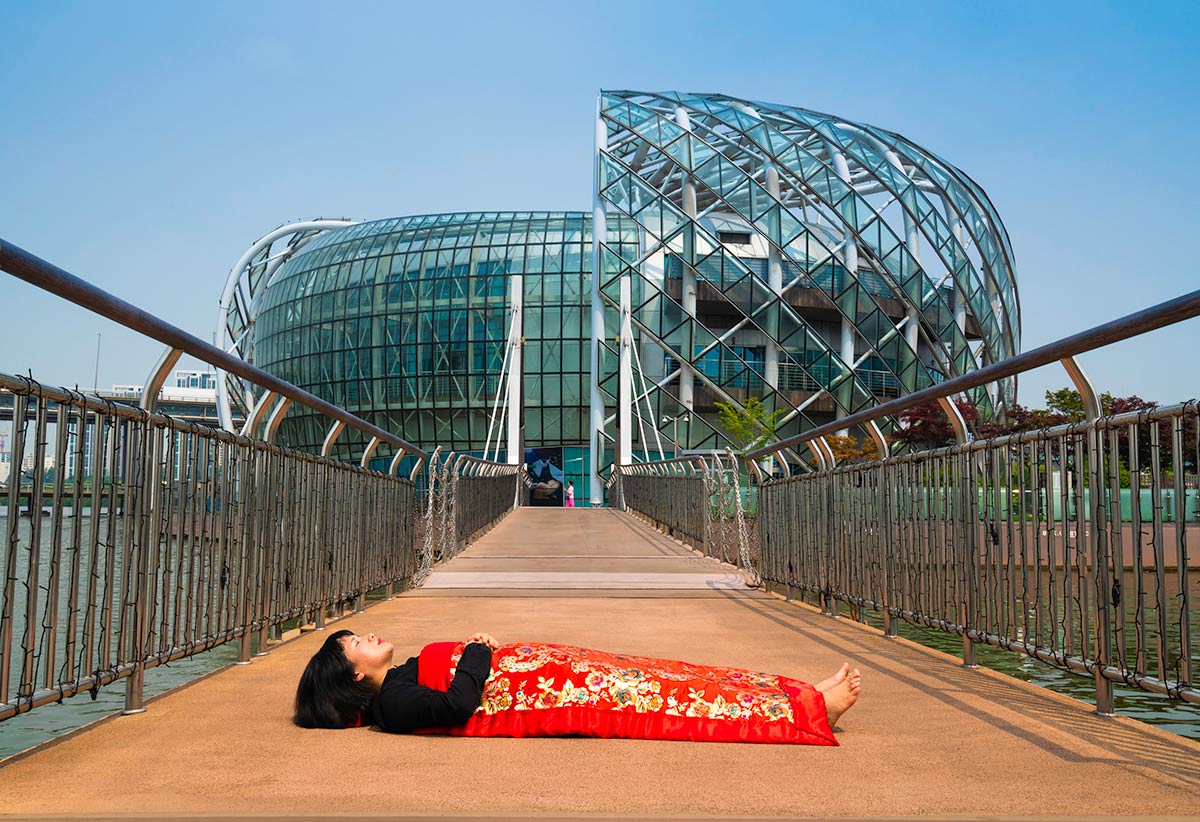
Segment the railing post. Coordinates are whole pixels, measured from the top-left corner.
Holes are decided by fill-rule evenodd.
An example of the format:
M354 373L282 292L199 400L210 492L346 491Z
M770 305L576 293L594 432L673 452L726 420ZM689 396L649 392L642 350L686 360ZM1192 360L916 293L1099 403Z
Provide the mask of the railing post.
M126 560L135 568L131 593L133 598L132 613L125 611L131 619L132 627L129 635L128 656L133 668L126 682L125 704L122 714L126 715L144 712L144 680L147 621L147 600L149 592L152 511L148 510L155 480L154 439L149 421L144 418L139 425L129 425L126 430L133 441L129 443L132 474L127 481L127 491L134 490L134 499L127 512L134 520L134 527L129 531L134 537L134 545L126 547Z
M1113 690L1113 683L1104 676L1104 670L1109 666L1111 643L1112 604L1110 598L1109 564L1106 513L1103 497L1105 489L1102 436L1097 423L1102 413L1100 401L1090 381L1074 357L1066 357L1061 362L1080 394L1088 424L1088 520L1083 526L1089 531L1090 565L1095 603L1094 676L1096 695L1096 713L1105 716L1113 716L1115 712Z
M822 584L821 588L822 612L835 619L840 617L840 605L833 592L833 566L835 554L836 531L840 518L840 498L836 484L836 479L831 472L832 467L824 450L823 442L818 446L822 456L822 471L825 475L825 480L822 484L826 498L820 514L824 517L822 562Z
M258 436L258 430L266 416L271 404L278 395L271 391L266 391L259 399L247 415L241 430L242 436L253 437Z
M251 664L252 634L254 591L257 575L257 552L254 545L254 527L255 513L254 508L256 479L259 473L257 464L259 453L252 448L248 454L243 453L238 466L238 507L241 519L239 524L241 561L240 620L242 633L239 638L237 665Z
M156 410L159 394L168 374L178 361L183 353L181 349L168 346L163 352L150 373L143 389L139 404L142 409L152 413Z
M325 491L327 487L329 470L327 464L319 463L314 471L315 478L320 487L317 497L314 522L316 532L318 536L317 545L322 546L328 551L329 542L327 536L329 526L328 519L329 498ZM318 580L318 590L323 592L327 590L326 586L321 584L326 578L327 564L319 555L314 558L316 579ZM325 629L327 603L321 602L313 613L314 629L319 631Z
M273 606L274 536L276 525L273 517L268 514L268 505L275 492L274 485L275 458L272 452L265 449L260 452L260 468L256 478L255 513L257 527L252 546L259 558L260 565L258 577L260 612L260 624L258 630L258 647L253 656L259 657L268 655L269 620L274 610Z
M281 396L269 415L265 424L263 435L264 441L273 444L277 433L284 417L292 405L292 399ZM282 624L275 624L271 630L271 639L282 640ZM281 478L284 469L281 467ZM282 515L287 516L286 511Z
M280 397L278 402L268 417L263 437L265 441L273 443L276 435L284 417L290 408L293 402L290 398L284 397Z
M954 468L952 474L959 493L952 495L956 507L951 516L959 523L957 530L959 537L960 588L959 592L960 624L963 629L962 646L963 666L968 667L978 667L976 647L970 636L970 631L977 612L978 547L975 542L978 498L975 473L971 455L960 447L969 442L969 434L964 420L957 407L948 396L937 400L953 428L958 448L950 461Z
M365 527L368 520L364 485L362 475L352 474L350 478L350 509L352 518L350 533L355 546L356 559L355 574L355 585L358 592L355 598L354 614L365 612L366 578L366 556L368 543L365 532ZM364 456L364 462L368 461Z
M975 539L978 514L978 497L975 472L972 455L961 447L953 453L951 463L954 467L953 474L959 492L954 495L957 510L952 515L958 523L957 532L959 536L959 574L960 586L959 595L960 615L959 622L963 629L962 646L963 667L978 667L976 646L970 635L978 611L977 592L979 548Z
M895 551L898 541L894 532L895 512L891 466L887 462L886 440L882 440L881 462L878 467L879 477L877 544L879 550L883 576L884 620L884 637L893 638L898 635L898 618L894 612L897 592L896 569L897 564Z

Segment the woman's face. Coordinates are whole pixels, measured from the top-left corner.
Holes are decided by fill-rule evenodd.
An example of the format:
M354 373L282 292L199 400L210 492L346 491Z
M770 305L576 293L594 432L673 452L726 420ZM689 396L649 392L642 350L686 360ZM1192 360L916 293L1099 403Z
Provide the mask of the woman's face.
M342 638L341 643L346 657L355 670L355 679L381 680L383 676L391 666L394 649L393 644L383 640L372 633L363 635L356 634Z

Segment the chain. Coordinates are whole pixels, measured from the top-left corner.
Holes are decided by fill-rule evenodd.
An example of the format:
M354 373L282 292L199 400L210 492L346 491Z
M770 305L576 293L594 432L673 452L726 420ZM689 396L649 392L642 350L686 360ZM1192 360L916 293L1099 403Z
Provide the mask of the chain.
M425 533L422 542L418 564L413 582L414 587L421 585L431 572L434 552L435 524L438 520L439 496L437 487L439 474L439 454L435 451L428 464L428 482L425 521Z
M756 568L752 565L749 548L749 537L740 490L740 483L736 456L730 454L731 460L735 501L735 512L738 537L738 566L751 577L751 584L756 587L761 586L761 576Z
M446 490L445 513L442 536L442 556L447 559L453 558L458 548L457 520L456 515L459 474L456 468L457 462L452 465L448 459L445 468L445 486Z
M707 461L701 460L702 470L701 475L704 488L704 503L703 508L705 545L707 554L712 557L714 546L713 542L712 501L713 493L709 468Z

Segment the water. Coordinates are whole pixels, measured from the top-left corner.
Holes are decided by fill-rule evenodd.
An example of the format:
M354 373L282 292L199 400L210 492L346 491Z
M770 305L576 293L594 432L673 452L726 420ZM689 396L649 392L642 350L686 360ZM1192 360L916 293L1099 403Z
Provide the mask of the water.
M89 723L120 711L124 706L125 687L123 681L101 689L94 701L86 693L69 698L58 704L50 704L0 722L0 759L59 736ZM148 670L145 674L144 692L147 699L235 662L237 655L237 643L228 643L209 651ZM155 710L151 703L147 710Z
M1095 685L1091 676L1064 671L1027 656L986 645L977 645L977 661L982 666L1046 688L1089 704L1095 705ZM1200 707L1120 684L1114 684L1114 701L1117 713L1192 739L1200 740ZM959 636L901 621L897 633L902 637L956 657L962 657L962 641ZM867 622L882 630L883 624L881 615L869 613Z
M0 759L122 710L124 706L125 683L119 681L100 689L94 701L88 693L70 697L57 704L49 704L0 722ZM237 643L227 643L209 651L148 670L145 674L144 695L149 698L234 662L237 655ZM13 657L8 661L12 691L16 690L23 664L22 641L26 608L25 583L29 558L26 550L20 550L17 557L13 610L16 621L13 632ZM41 585L35 642L40 643L46 606L45 588L50 572L52 536L50 517L41 520L39 575ZM95 519L85 510L81 521L84 546L80 560L80 601L84 601L89 565L91 528L96 525L107 540L108 518L106 510ZM70 573L68 541L72 523L71 514L63 517L64 547L60 560L58 623L61 632L65 631ZM97 607L107 600L116 613L119 609L120 581L124 570L120 561L122 520L117 519L112 568L113 588L106 593L98 590ZM26 517L18 522L18 536L23 547L28 546L32 525ZM107 551L102 547L98 553L96 570L101 581L108 575ZM0 546L6 545L9 523L8 517L0 514ZM60 636L57 645L58 666L63 663L66 637ZM39 685L43 680L42 657L38 654L35 673ZM109 652L115 652L115 636L108 639ZM0 561L0 575L6 566Z

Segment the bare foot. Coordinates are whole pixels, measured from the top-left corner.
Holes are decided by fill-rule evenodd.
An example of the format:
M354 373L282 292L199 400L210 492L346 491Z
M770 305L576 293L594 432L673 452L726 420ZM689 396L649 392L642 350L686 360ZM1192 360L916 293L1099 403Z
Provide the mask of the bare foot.
M832 676L818 683L814 686L817 691L826 692L846 679L849 671L849 663L843 663L840 669Z
M824 692L824 697L829 725L832 728L846 711L854 705L861 692L862 677L858 669L853 669L841 682Z

